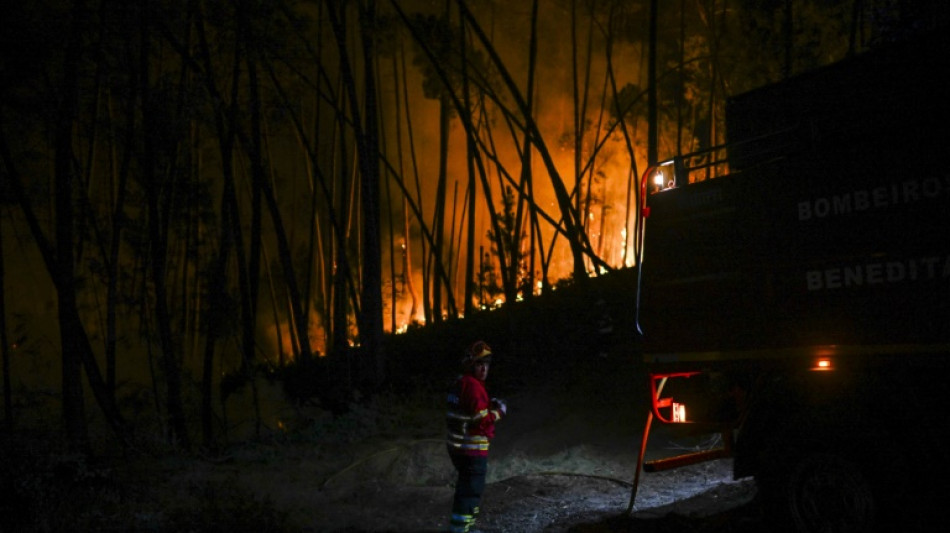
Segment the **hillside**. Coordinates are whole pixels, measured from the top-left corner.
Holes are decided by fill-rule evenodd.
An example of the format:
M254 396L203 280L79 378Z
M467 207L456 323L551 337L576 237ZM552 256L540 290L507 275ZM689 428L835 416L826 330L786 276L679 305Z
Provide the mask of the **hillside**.
M496 350L488 390L509 400L509 415L500 424L493 448L481 527L484 531L710 531L752 531L755 515L746 504L755 493L751 481L732 482L728 460L642 477L632 517L627 514L646 409L646 384L634 341L630 271L594 280L586 288L566 287L545 298L431 328L421 329L390 339L391 379L384 389L359 396L336 414L317 403L297 407L282 430L266 431L261 437L234 443L213 456L136 450L112 457L87 458L66 454L44 435L20 435L4 440L0 512L0 531L296 531L444 531L455 477L442 442L444 387L455 374L461 350L474 339L485 339ZM647 455L670 455L714 443L700 436L676 435L667 428L656 428ZM610 313L613 331L604 337L598 334L604 308Z

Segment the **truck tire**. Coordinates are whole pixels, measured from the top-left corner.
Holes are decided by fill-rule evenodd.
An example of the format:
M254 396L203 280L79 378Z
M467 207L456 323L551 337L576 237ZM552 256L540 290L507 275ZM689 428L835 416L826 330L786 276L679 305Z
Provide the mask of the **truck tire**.
M827 532L872 532L875 526L875 507L872 487L857 464L837 454L823 453L812 453L800 457L791 470L785 489L785 502L793 531L800 533Z

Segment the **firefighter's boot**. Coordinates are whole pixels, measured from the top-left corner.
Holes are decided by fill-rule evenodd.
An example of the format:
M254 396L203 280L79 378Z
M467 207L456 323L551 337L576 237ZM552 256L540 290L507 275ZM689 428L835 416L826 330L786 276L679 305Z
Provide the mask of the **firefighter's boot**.
M449 531L451 533L481 533L475 529L475 524L479 511L479 507L472 507L471 514L465 513L457 513L453 512L451 516Z

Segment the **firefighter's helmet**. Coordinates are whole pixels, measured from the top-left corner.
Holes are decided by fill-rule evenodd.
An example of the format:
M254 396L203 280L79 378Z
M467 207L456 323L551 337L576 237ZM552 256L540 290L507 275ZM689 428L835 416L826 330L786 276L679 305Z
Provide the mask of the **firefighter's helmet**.
M491 349L488 344L483 341L475 341L466 351L462 362L464 366L468 367L472 366L479 361L490 361L492 354Z

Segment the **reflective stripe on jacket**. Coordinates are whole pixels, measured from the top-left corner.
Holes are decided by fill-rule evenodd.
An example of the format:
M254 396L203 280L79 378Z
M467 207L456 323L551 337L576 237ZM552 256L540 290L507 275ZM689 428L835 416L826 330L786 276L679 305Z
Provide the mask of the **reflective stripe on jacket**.
M494 436L494 423L501 418L500 412L491 409L490 399L483 383L473 376L466 374L459 377L449 391L447 401L447 442L450 452L471 455L487 455L490 441Z

